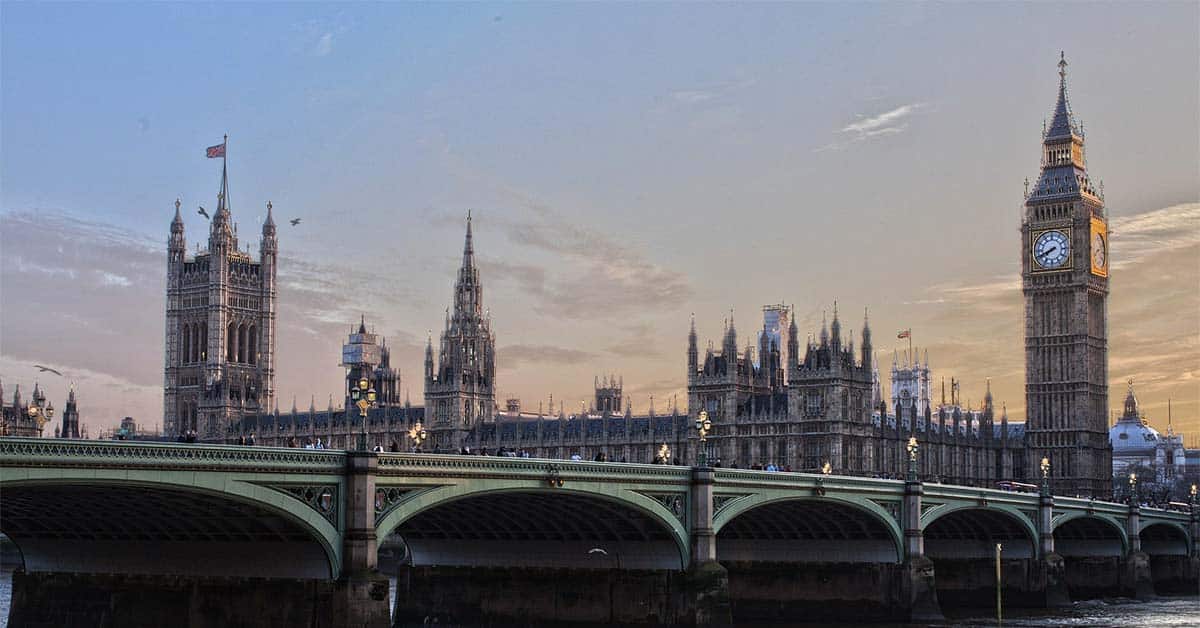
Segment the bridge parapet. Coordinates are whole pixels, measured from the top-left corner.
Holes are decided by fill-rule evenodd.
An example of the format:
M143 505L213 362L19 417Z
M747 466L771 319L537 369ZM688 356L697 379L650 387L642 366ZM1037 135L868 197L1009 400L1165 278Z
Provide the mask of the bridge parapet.
M554 474L564 480L663 484L684 486L690 482L690 467L625 463L616 464L612 463L495 456L411 454L405 453L380 453L379 458L379 476L459 478L463 479L480 478L545 479Z
M345 452L278 448L212 445L199 446L188 444L21 438L0 438L0 467L100 467L123 468L169 468L175 470L207 470L249 472L276 472L343 473L345 466Z

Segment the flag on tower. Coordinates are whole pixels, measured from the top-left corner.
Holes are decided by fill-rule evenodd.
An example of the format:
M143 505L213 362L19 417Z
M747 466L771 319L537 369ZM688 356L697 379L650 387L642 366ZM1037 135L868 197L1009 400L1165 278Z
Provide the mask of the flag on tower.
M911 329L906 329L900 331L897 336L898 339L911 338Z
M211 146L206 149L206 158L225 158L226 144L223 142L222 144Z

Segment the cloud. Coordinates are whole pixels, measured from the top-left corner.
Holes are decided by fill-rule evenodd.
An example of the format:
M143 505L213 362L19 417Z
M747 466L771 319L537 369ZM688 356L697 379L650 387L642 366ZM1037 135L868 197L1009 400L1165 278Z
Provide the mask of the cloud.
M316 56L326 56L332 52L333 46L334 33L330 32L326 32L321 35L313 49L313 54Z
M348 19L344 13L339 12L333 16L309 19L291 24L289 34L285 40L292 53L322 57L328 56L332 53L337 39L349 32L353 24L352 20Z
M845 148L851 144L863 141L903 133L908 127L908 121L911 116L926 106L922 103L912 103L897 107L879 114L868 116L859 113L857 120L845 125L839 131L840 139L814 149L813 152L821 152L829 150L839 150Z
M517 344L505 346L497 349L497 366L505 371L515 369L526 363L541 365L575 365L589 362L595 359L595 354L587 351L548 345Z
M920 104L907 104L874 116L865 117L859 114L860 120L847 125L840 130L844 133L864 135L876 134L890 128L894 129L896 124L913 113L919 108Z
M604 319L636 312L671 310L694 293L686 275L647 260L641 252L598 231L564 219L556 211L538 203L526 202L527 216L509 219L498 212L477 218L482 224L497 225L510 243L533 254L548 253L558 261L553 267L508 262L482 256L479 263L486 277L516 283L523 293L531 297L534 312L572 319ZM434 214L429 217L432 224L459 224L458 220L443 214Z
M1131 216L1113 217L1110 222L1111 269L1119 270L1141 262L1148 256L1158 253L1177 250L1200 244L1200 203L1184 203Z
M716 92L705 90L678 90L671 92L671 97L678 102L685 104L695 104L711 100L717 97Z
M657 337L651 324L643 322L625 326L626 336L618 341L608 346L607 351L620 357L629 358L644 358L662 355L658 347Z
M710 83L699 86L677 89L669 92L670 99L676 103L685 106L693 106L727 98L754 86L758 81L753 78L743 78L741 79Z

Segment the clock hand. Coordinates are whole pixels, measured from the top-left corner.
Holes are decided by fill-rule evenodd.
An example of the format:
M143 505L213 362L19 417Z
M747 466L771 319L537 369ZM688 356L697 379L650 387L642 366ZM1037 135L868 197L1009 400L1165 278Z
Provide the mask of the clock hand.
M1045 251L1043 255L1048 255L1056 251L1057 250L1057 246L1053 246Z

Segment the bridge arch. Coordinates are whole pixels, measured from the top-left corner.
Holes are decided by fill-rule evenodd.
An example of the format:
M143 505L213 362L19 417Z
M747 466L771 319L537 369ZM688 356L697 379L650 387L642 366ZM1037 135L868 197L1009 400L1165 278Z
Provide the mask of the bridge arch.
M612 488L571 481L562 487L548 487L542 482L503 486L489 481L469 482L421 489L385 515L375 524L379 539L396 532L405 542L409 562L415 565L533 567L589 567L609 569L651 569L684 570L690 562L689 536L682 519L686 511L683 493L678 494L677 515L661 501L627 488Z
M739 560L776 562L783 558L790 562L853 562L898 563L903 561L902 531L890 512L877 503L867 499L776 493L763 493L737 498L716 512L713 522L714 532L717 536L717 560ZM819 541L821 548L804 547L804 542Z
M1149 555L1160 555L1189 556L1189 535L1187 529L1178 522L1170 521L1143 521L1139 533L1142 550Z
M117 470L34 468L19 479L0 479L5 504L0 513L0 530L19 547L27 571L205 576L277 577L331 580L339 576L341 564L341 542L337 527L311 507L284 492L247 481L230 478L196 481L193 473ZM335 522L341 503L332 503Z
M1121 557L1127 554L1130 544L1128 535L1122 523L1108 516L1076 511L1055 516L1052 521L1052 529L1055 541L1055 552L1065 557L1077 556L1082 557L1115 556Z
M972 503L945 505L931 509L920 518L925 542L925 554L931 558L976 558L993 556L995 542L1000 542L1004 547L1004 556L1012 558L1036 558L1038 533L1035 524L1026 515L1016 508L1005 504L991 504L984 506Z

